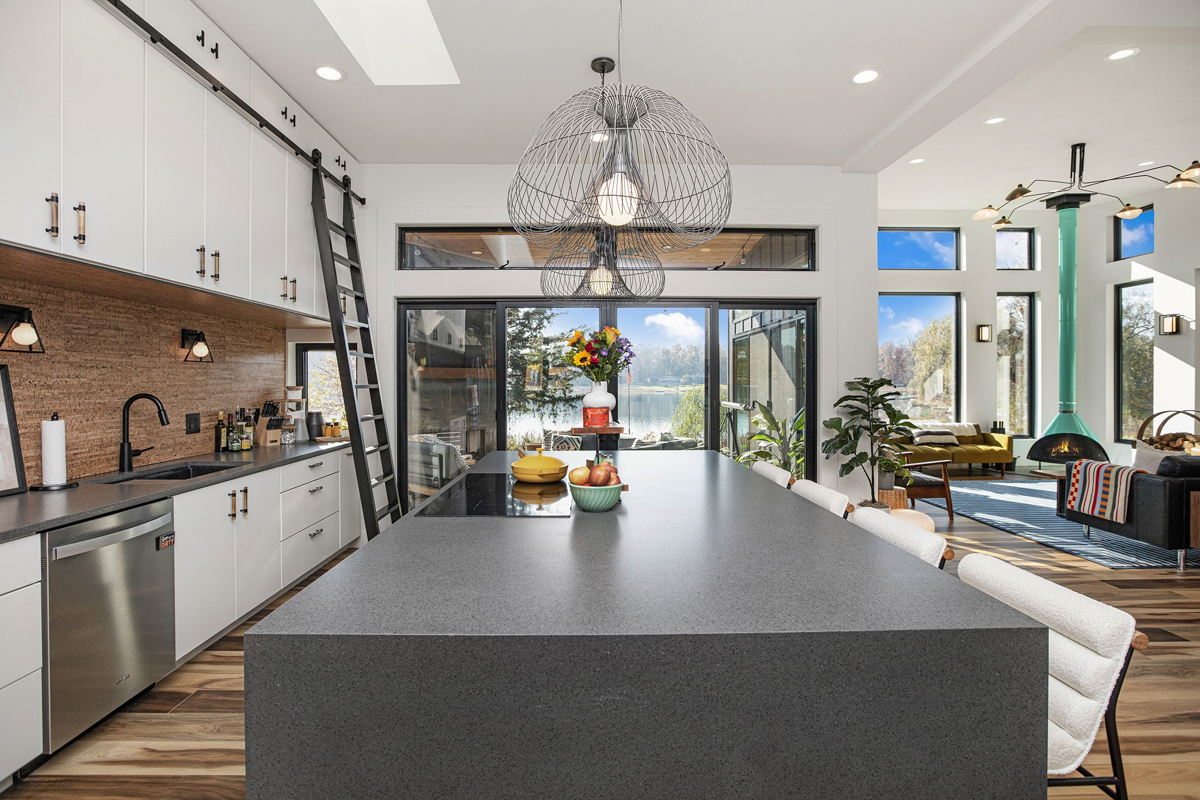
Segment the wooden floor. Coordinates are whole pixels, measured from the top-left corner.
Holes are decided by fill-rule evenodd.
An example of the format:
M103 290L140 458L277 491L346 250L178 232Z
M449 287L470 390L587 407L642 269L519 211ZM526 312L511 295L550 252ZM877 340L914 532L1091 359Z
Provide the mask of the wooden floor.
M958 558L975 551L990 553L1132 614L1151 641L1150 649L1135 655L1119 703L1119 724L1131 797L1139 800L1200 799L1200 571L1182 578L1172 570L1112 570L959 516L950 525L944 511L923 503L917 507L933 516L958 556L946 568L953 573ZM25 781L14 787L4 800L67 798L216 800L244 797L242 634L269 611L265 610L47 762ZM1103 730L1085 765L1098 774L1109 774ZM1050 798L1104 798L1096 788L1051 789ZM279 605L295 593L295 589L273 605Z

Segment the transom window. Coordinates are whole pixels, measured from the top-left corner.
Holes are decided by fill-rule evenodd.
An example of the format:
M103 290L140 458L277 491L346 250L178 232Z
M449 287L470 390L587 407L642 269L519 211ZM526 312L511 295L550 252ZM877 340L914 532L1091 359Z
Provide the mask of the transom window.
M878 232L877 245L878 268L882 270L955 270L960 268L958 229L879 228Z
M1034 256L1034 229L1020 228L1005 228L996 232L995 240L996 250L996 270L1030 270L1035 269Z
M1134 219L1124 219L1114 216L1114 261L1145 255L1154 252L1155 216L1153 206L1145 206L1142 213Z

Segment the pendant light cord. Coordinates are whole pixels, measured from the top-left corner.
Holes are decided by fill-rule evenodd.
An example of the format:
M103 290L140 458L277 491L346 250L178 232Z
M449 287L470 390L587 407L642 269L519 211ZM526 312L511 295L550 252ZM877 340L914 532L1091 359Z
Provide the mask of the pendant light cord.
M623 73L622 42L623 20L623 0L618 0L619 5L618 24L617 51L617 62L618 84L623 84Z

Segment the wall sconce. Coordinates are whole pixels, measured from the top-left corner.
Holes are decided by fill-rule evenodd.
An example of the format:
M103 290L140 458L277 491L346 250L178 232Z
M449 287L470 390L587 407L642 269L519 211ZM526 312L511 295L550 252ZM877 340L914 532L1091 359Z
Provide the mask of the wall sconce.
M976 331L976 337L978 342L983 343L991 342L992 340L993 329L991 325L982 324L977 326Z
M1176 314L1162 314L1159 319L1159 331L1160 335L1176 335L1181 333L1182 329L1181 325L1182 315Z
M45 353L45 349L35 325L29 308L6 305L0 305L0 351L11 352Z
M205 362L213 363L211 352L203 332L183 328L181 336L181 347L188 351L184 358L184 362L197 363Z

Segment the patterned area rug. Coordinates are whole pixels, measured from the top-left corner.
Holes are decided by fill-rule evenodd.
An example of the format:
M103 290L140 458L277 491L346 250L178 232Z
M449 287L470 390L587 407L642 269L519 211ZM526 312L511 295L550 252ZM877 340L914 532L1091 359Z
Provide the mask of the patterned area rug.
M1175 552L1092 528L1090 539L1084 535L1084 526L1056 516L1056 480L1005 480L992 481L950 482L955 513L1113 569L1174 568L1178 559ZM1187 558L1188 568L1200 567L1200 550L1190 549ZM945 508L945 501L938 499L922 500L940 508Z

